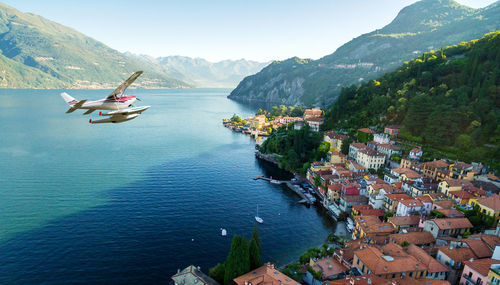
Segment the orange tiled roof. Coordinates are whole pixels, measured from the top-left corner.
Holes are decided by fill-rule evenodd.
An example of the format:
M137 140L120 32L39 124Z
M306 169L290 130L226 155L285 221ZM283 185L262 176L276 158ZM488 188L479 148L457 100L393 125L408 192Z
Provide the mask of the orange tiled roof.
M358 129L358 131L371 134L375 134L375 132L368 128L360 128L362 129Z
M428 220L433 222L437 225L439 229L443 230L450 229L455 229L472 228L473 226L468 219L464 217L465 218L445 218Z
M435 259L429 255L426 251L421 248L417 246L412 244L413 245L408 246L406 250L408 254L412 255L414 257L418 260L422 262L427 268L427 272L431 273L442 272L449 272L450 270L440 263Z
M394 194L388 194L385 196L394 201L410 200L414 199L413 197L405 193L398 193Z
M358 212L360 212L361 216L373 216L382 217L386 214L385 213L382 209L362 209Z
M499 237L495 235L477 234L475 235L473 235L469 236L469 239L473 239L472 238L481 240L488 245L491 250L494 250L497 245L500 245L500 237Z
M479 259L470 261L468 260L464 262L466 266L470 267L472 269L483 276L487 276L491 265L500 263L500 261L488 258L484 259Z
M461 212L455 209L437 209L438 212L443 214L445 217L450 218L465 217L465 215Z
M462 241L468 245L468 246L474 253L478 258L488 258L492 256L493 255L493 251L488 248L488 245L481 240L473 239L465 239Z
M317 271L322 271L322 275L326 277L332 276L348 271L349 269L343 265L338 262L335 258L331 257L327 257L327 258L318 259L315 261L315 265L312 267Z
M323 134L326 136L330 138L331 139L343 140L347 139L347 136L345 135L339 134L333 131L327 131Z
M433 243L436 241L432 234L428 232L410 232L406 233L394 234L390 235L390 239L399 244L400 244L405 241L407 241L411 244L418 245L422 245L426 244Z
M429 168L445 168L449 166L450 165L446 162L442 160L434 160L436 161L432 161L424 163L425 166Z
M472 258L477 258L473 252L470 248L453 248L451 249L447 246L440 246L442 247L438 247L438 250L442 252L450 258L455 262L463 262Z
M461 199L468 199L476 197L468 191L461 190L459 191L451 191L450 194L452 196L454 196Z
M401 247L392 243L383 247L383 252L377 248L369 246L354 253L373 274L390 274L406 272L411 272L417 270L426 270L425 266L415 258L405 253Z
M345 279L341 279L332 281L327 281L328 284L333 285L370 285L368 284L375 285L450 285L450 281L433 279L421 278L413 278L408 276L404 276L392 279L387 279L371 274L365 274L365 275L350 277Z
M494 210L495 211L500 211L500 195L492 195L492 196L484 198L481 198L477 200L477 203L484 206Z
M425 205L418 199L402 199L404 200L400 200L400 204L401 203L408 207L422 207Z
M434 206L438 206L443 209L451 209L455 204L456 206L456 202L452 200L441 200L439 201L434 201L433 204Z
M355 220L355 224L359 225L363 230L365 233L370 234L385 234L389 233L394 232L395 229L393 225L389 223L383 222L376 216L358 216L354 217Z
M420 216L419 216L413 215L415 216L396 216L390 217L388 218L388 222L395 224L396 226L409 225L418 225L420 221Z
M359 210L373 209L372 205L352 205L352 210L361 211Z
M424 203L431 203L433 202L431 198L432 197L430 197L426 195L419 195L421 196L417 196L416 199L417 199Z
M253 284L272 284L295 285L299 284L291 278L282 273L276 269L272 263L268 263L260 267L245 274L233 279L233 281L239 285L245 285L246 282L249 282Z

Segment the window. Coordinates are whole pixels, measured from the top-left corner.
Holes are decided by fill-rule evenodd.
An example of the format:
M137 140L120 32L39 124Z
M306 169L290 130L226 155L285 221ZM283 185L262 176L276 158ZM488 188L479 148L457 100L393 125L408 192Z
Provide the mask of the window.
M394 274L393 273L392 278L395 278L396 276L396 274Z

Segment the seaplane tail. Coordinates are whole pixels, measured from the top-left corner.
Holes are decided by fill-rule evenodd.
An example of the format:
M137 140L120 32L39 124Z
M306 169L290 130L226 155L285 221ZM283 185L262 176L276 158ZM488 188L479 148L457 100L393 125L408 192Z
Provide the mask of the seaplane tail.
M61 93L61 96L70 107L66 112L67 113L71 113L78 109L80 109L82 106L87 100L83 100L79 101L65 92Z

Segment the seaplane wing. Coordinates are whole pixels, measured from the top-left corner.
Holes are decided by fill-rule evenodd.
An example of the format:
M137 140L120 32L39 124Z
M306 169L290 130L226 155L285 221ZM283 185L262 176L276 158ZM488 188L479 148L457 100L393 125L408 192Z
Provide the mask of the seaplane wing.
M144 72L142 71L138 71L134 73L118 87L109 95L108 95L106 99L113 99L117 97L120 97L129 86Z
M133 114L140 114L150 108L150 106L138 106L140 107L135 107L123 109L106 113L104 113L100 112L99 115L102 116L121 116Z

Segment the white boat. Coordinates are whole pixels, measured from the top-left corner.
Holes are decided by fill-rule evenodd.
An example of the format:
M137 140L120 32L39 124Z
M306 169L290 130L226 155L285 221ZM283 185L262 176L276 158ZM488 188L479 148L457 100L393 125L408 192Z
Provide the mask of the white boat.
M221 234L222 236L226 236L227 234L227 230L222 228L221 229Z
M255 219L258 223L262 224L264 222L262 218L259 217L258 212L258 204L257 207L257 213L255 217Z

